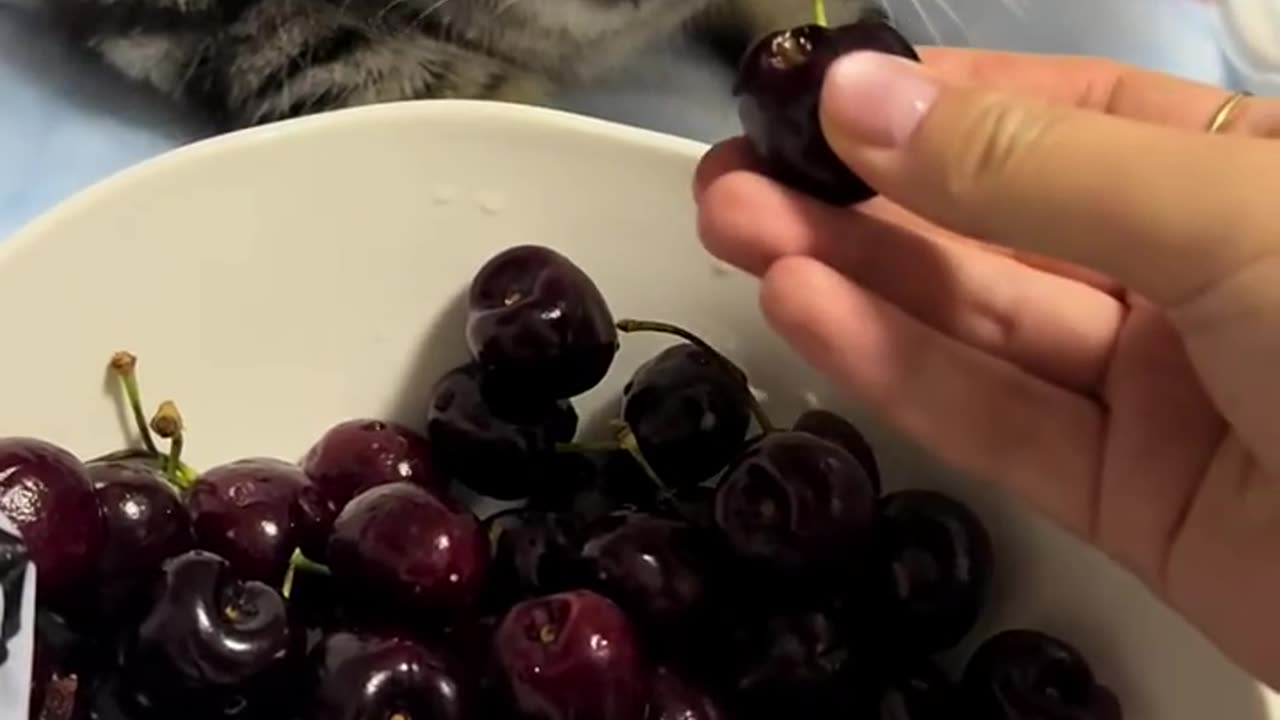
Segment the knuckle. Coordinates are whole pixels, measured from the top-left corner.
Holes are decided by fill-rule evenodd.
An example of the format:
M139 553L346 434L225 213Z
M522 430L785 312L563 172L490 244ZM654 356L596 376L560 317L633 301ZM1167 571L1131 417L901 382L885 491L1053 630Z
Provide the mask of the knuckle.
M955 153L953 162L948 164L944 181L947 194L954 198L966 198L987 193L989 189L1003 187L1017 178L1022 168L1045 146L1057 123L1055 114L1034 106L993 97L980 99L970 109L957 137L953 138Z

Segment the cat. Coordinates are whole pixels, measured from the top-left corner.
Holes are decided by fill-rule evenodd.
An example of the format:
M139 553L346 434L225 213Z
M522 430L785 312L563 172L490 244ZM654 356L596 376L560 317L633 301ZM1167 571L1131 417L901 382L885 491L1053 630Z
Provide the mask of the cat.
M699 33L727 53L741 52L759 34L812 19L812 0L47 0L55 15L76 39L120 72L181 101L191 103L214 120L230 127L244 127L363 104L427 98L470 98L536 103L566 84L584 81L629 59L637 50L664 34L686 30ZM829 20L840 23L880 11L875 0L826 0Z

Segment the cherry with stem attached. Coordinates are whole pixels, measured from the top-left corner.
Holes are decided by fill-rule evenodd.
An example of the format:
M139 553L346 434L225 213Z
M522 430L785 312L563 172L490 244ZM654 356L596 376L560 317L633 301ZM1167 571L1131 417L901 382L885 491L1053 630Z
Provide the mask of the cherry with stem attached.
M143 408L137 375L137 357L132 352L120 351L113 355L110 362L110 368L119 381L143 448L131 448L102 455L90 461L139 461L156 464L175 488L185 493L193 484L197 475L194 469L180 461L180 456L183 442L181 417L172 401L163 402L153 417L149 422ZM153 430L158 422L160 429L171 430L170 434L161 436L176 443L167 454L159 450L153 436Z

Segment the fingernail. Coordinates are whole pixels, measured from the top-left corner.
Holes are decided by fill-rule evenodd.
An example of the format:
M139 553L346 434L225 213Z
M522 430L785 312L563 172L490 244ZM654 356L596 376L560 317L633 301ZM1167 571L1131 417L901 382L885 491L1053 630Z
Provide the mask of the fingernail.
M856 52L837 60L828 71L824 84L822 106L825 121L835 126L830 130L841 132L859 144L885 148L900 146L908 140L938 95L938 88L934 81L922 72L918 63L882 53Z

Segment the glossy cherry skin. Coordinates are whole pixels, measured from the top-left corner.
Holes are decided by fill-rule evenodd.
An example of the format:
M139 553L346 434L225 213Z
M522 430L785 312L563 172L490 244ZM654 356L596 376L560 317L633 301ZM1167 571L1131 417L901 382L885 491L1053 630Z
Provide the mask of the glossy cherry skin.
M792 426L794 430L815 435L841 446L856 458L864 467L872 484L875 494L879 495L882 491L880 472L874 450L863 434L848 420L825 409L811 409L801 414Z
M443 655L409 639L338 632L326 637L315 652L315 704L310 720L464 720L473 716L468 711L471 689L462 681L457 668Z
M275 589L259 582L238 580L229 561L204 551L193 551L168 561L158 600L140 626L124 667L126 674L122 687L133 703L156 710L185 708L206 716L234 716L262 701L266 692L282 690L273 686L285 676L295 646L284 601Z
M993 574L994 550L988 531L978 516L963 503L945 494L927 490L906 490L887 495L881 503L877 528L877 549L880 555L886 604L884 618L895 647L914 654L929 655L952 648L973 629L985 605Z
M282 580L294 551L300 547L313 560L323 560L325 540L334 518L334 508L298 466L273 458L248 458L209 468L198 478L188 498L198 546L227 559L241 577L277 584Z
M727 716L717 702L706 692L690 684L667 668L659 668L652 674L648 710L645 720L726 720Z
M1088 662L1075 647L1051 635L1031 629L1014 629L1000 632L987 639L974 651L965 667L961 683L967 714L992 720L1122 720L1121 706L1113 693L1097 681Z
M469 349L482 367L505 391L520 398L568 399L592 389L605 377L619 346L617 329L606 300L591 278L567 257L550 248L525 244L504 250L487 261L476 274L469 289L466 334Z
M862 50L876 51L914 60L920 59L911 44L889 24L873 18L834 28L807 25L772 33L761 38L743 57L733 93L739 98L738 113L746 136L768 174L781 183L828 203L840 206L863 202L877 193L843 163L826 142L819 120L819 103L826 72L835 59L850 52Z
M483 524L493 552L489 575L489 600L498 608L504 611L516 602L531 597L553 594L579 586L589 577L587 564L581 559L580 546L570 521L563 515L527 507L500 513L485 520Z
M331 427L309 448L301 464L304 472L337 510L341 510L353 497L375 486L399 481L412 482L434 491L444 491L447 484L434 467L426 438L416 431L399 423L369 418L345 420Z
M585 543L581 554L593 570L592 586L615 601L648 630L676 625L689 620L706 607L712 598L716 560L712 539L706 531L683 522L637 513L622 515L614 527L605 528Z
M640 366L624 388L621 414L645 459L668 487L682 488L705 481L725 467L742 447L750 421L750 392L744 375L691 344L681 343L667 348Z
M165 561L191 550L195 543L192 520L181 496L156 466L137 460L90 462L86 468L105 521L105 537L93 592L94 613L101 622L129 614L146 605L143 600L161 574Z
M92 577L103 546L104 522L88 474L80 460L69 452L51 443L33 438L12 437L0 439L0 511L18 530L37 569L39 594L42 602L63 595Z
M483 495L504 500L524 499L535 493L545 483L548 469L552 464L557 443L570 441L577 431L578 416L568 401L533 401L525 403L511 403L490 385L478 366L471 364L450 370L432 388L426 428L434 463L444 475Z
M648 669L638 647L636 634L624 612L607 598L592 592L580 590L523 601L506 614L495 636L497 652L521 710L541 720L644 720L648 693Z
M382 607L401 612L448 616L471 607L478 599L487 579L490 551L488 540L473 514L452 506L418 485L400 482L377 486L352 500L335 521L328 549L330 569L346 595L372 607Z
M861 463L840 446L806 433L787 431L768 434L746 450L726 472L716 497L716 522L730 543L746 559L791 574L842 576L850 568L860 563L866 554L874 518L875 498L872 485Z

